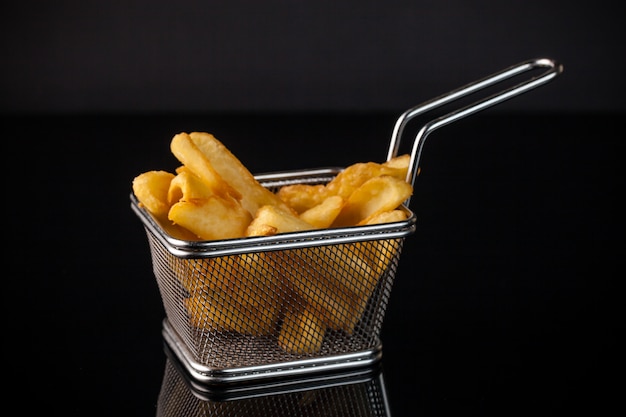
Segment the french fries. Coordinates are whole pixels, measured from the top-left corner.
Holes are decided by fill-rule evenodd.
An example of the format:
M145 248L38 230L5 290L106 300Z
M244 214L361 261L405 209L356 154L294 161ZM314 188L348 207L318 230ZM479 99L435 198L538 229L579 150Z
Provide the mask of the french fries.
M279 233L283 233L301 231L313 229L314 227L294 214L270 205L266 205L259 208L254 218L249 225L244 236L256 236L273 235Z
M405 181L388 175L381 175L369 179L353 191L348 198L345 205L333 223L335 227L356 225L364 220L395 209L412 194L412 186Z
M236 190L241 196L241 205L253 215L262 205L270 205L279 207L287 211L292 210L274 194L260 184L242 163L219 141L213 135L203 132L191 132L188 137L207 159L209 163L214 169L220 177L227 179L230 186ZM186 136L182 133L178 135Z
M239 160L213 135L203 132L182 132L172 138L170 150L182 165L173 172L149 171L134 177L132 187L140 205L150 212L170 235L183 240L212 240L255 237L310 230L405 221L408 215L399 207L413 194L412 186L406 181L410 155L399 156L383 163L368 162L349 165L327 184L296 184L283 186L275 193L262 186ZM251 253L215 258L174 260L171 266L184 294L183 303L190 325L208 331L233 332L253 336L273 335L282 349L293 354L306 354L319 351L327 331L353 333L378 283L394 258L398 256L401 244L394 240L379 240L298 249Z
M133 191L138 199L146 208L146 209L159 218L166 217L171 205L168 200L168 192L171 183L175 178L174 174L164 171L148 171L135 177L132 184Z
M308 305L302 308L294 307L286 312L284 320L282 324L278 338L278 344L282 349L291 353L304 354L317 352L322 346L324 336L326 332L326 327L320 318L316 311L312 310Z

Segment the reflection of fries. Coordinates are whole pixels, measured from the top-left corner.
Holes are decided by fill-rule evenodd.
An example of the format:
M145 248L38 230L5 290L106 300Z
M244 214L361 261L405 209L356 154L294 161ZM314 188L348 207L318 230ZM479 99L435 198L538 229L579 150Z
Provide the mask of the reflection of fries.
M142 206L147 209L171 236L186 240L210 240L253 237L334 227L346 227L405 221L406 211L398 209L410 196L413 190L406 180L410 156L404 154L383 163L365 162L349 166L326 184L293 184L283 186L274 193L262 186L236 157L219 141L207 132L178 133L172 138L170 150L182 164L173 174L163 171L151 171L138 175L133 182L133 191ZM254 336L274 334L280 347L290 353L305 354L320 351L327 330L353 334L380 280L399 253L401 241L384 239L268 252L257 252L203 259L171 259L170 264L184 294L184 305L191 325L209 331L235 332Z

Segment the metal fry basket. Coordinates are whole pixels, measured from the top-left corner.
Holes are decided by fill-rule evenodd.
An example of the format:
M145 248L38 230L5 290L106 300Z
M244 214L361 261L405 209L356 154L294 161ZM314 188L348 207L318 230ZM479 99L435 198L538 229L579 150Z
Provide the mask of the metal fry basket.
M374 364L382 358L381 330L405 238L415 232L416 216L409 208L408 199L401 208L408 215L405 221L374 225L337 228L215 241L189 241L174 238L141 206L131 192L131 207L144 225L151 253L153 269L164 305L163 336L166 343L192 375L203 384L231 384L354 369ZM405 125L416 116L532 70L540 70L540 74L426 123L418 132L412 145L407 182L415 183L422 146L427 136L436 129L537 87L551 80L562 71L562 66L549 59L537 59L523 62L407 110L397 120L391 137L387 159L397 156ZM342 168L322 168L256 175L257 180L272 192L288 184L326 184L340 172Z

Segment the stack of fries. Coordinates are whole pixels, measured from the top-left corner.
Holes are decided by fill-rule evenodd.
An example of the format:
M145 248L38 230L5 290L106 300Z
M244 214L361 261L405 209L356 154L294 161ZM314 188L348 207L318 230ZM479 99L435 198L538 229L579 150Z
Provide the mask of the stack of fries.
M215 240L264 236L317 229L366 225L407 220L407 213L399 207L412 195L413 188L406 180L409 161L409 155L399 156L383 163L366 162L351 165L326 184L296 184L283 186L275 193L262 186L239 160L212 134L201 132L175 134L171 142L171 151L182 164L174 173L163 171L148 171L134 178L132 186L140 205L150 212L168 234L183 240ZM352 333L379 279L396 253L377 240L332 246L332 251L339 252L330 257L327 248L309 248L316 256L331 264L335 258L350 263L356 272L350 278L324 273L324 269L287 251L262 252L223 257L188 260L176 269L176 275L187 294L183 303L192 326L210 331L224 331L256 336L275 334L281 348L290 353L309 353L319 351L327 329Z

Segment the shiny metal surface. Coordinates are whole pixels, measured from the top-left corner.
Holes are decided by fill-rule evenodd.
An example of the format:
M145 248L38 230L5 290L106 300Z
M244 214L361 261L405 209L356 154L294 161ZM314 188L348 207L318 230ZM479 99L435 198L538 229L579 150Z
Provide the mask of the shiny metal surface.
M563 66L554 60L546 58L540 58L522 62L498 72L415 106L405 111L397 120L393 130L388 152L387 159L391 159L398 154L405 127L414 118L470 95L476 93L503 82L512 80L516 77L537 70L543 70L540 74L507 88L436 118L424 124L419 131L412 145L411 162L407 176L407 181L414 185L418 171L422 148L428 135L437 129L534 89L552 80L563 72Z

